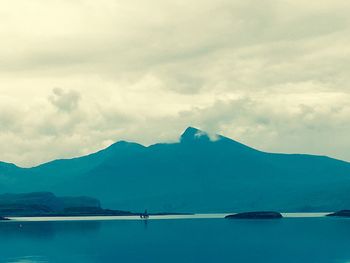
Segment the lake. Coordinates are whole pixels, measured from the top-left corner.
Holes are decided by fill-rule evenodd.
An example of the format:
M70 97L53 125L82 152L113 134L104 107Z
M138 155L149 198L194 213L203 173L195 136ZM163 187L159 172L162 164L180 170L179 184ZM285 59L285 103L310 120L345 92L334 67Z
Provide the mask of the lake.
M22 263L41 262L169 262L284 262L350 263L350 219L332 218L287 218L280 220L253 220L197 219L134 221L123 220L115 221L31 222L0 222L0 262L18 262Z

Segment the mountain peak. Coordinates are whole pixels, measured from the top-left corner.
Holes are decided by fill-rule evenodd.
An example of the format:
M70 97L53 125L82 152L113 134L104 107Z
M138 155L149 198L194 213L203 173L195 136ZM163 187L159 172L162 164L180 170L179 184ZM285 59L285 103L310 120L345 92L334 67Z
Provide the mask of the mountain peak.
M210 141L209 135L205 132L193 127L188 127L181 136L180 139L181 142L191 142L200 140L203 141Z

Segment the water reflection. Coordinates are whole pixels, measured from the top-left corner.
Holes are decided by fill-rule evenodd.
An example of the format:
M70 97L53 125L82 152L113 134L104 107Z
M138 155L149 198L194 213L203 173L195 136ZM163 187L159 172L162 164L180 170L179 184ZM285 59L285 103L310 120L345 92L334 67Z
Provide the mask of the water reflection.
M100 228L100 222L96 221L92 221L82 222L75 221L71 222L8 222L0 224L0 240L4 238L8 239L13 238L26 237L32 239L50 239L54 238L57 234L68 233L75 235L86 234L90 232L97 232Z
M21 228L17 222L0 223L0 262L29 262L75 262L93 263L108 262L165 262L169 263L188 262L258 262L281 263L309 262L326 263L347 262L350 258L350 220L323 218L312 218L310 219L290 219L263 221L226 220L221 219L175 220L135 221L77 222L31 222L23 223Z
M42 257L28 256L27 257L11 258L7 259L6 258L4 262L9 263L45 263L49 262Z

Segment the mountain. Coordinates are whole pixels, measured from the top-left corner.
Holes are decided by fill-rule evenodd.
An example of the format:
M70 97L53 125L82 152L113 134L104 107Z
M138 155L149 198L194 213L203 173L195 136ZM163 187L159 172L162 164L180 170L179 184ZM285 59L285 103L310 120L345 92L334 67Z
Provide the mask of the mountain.
M274 210L290 212L325 211L334 211L350 208L350 163L326 157L300 154L278 154L262 152L220 135L211 136L200 130L190 127L181 135L179 143L157 144L146 147L139 144L122 141L96 153L78 158L52 161L33 168L25 169L9 164L0 164L0 192L26 192L49 191L59 195L67 195L71 196L84 195L96 197L107 207L125 210L141 210L147 208L152 211L163 212L223 212L257 210Z

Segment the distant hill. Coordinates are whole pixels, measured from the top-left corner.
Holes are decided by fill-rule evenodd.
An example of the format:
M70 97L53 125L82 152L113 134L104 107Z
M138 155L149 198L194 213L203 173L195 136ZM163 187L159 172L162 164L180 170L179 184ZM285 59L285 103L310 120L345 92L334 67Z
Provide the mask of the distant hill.
M94 198L88 197L58 197L52 193L48 192L33 192L35 193L12 194L4 194L0 195L0 213L1 217L26 216L80 216L103 215L133 215L131 212L115 210L103 209L100 204L100 201Z
M41 215L65 211L65 209L78 208L91 208L100 209L100 203L97 199L86 197L56 197L53 193L47 192L36 192L38 193L15 194L4 194L0 195L0 215L5 216L16 216L37 215Z
M142 210L146 208L152 211L164 212L222 212L256 210L297 211L301 212L316 211L334 211L350 208L350 163L323 156L296 154L277 154L261 152L230 139L222 136L211 137L203 131L190 127L181 135L179 143L157 144L147 147L134 143L118 142L105 149L90 155L72 159L54 161L29 169L24 169L10 164L0 163L0 192L17 192L50 191L60 195L86 195L98 198L105 207L130 210Z

